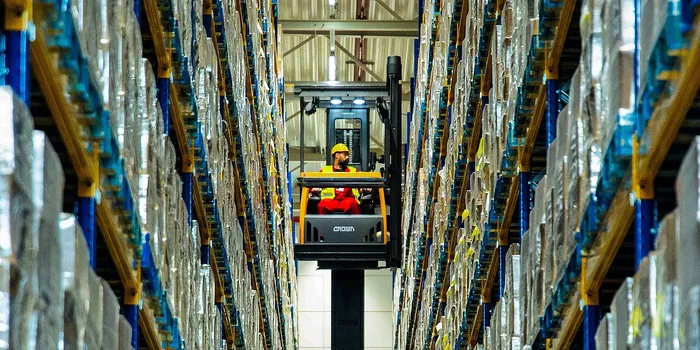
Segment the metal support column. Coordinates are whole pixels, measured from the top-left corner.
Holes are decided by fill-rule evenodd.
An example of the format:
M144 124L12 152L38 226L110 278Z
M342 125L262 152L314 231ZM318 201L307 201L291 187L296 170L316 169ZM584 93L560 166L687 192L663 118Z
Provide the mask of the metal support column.
M96 224L95 215L96 203L94 195L85 197L79 196L75 204L75 214L85 237L88 248L90 265L94 270L96 267Z
M141 4L142 0L134 0L134 11L137 23L141 24L141 18L142 20L141 11Z
M206 0L205 3L205 7L203 10L203 24L207 37L210 38L212 37L212 14L211 1L207 2Z
M637 270L643 258L647 256L651 250L653 250L656 235L657 221L656 203L654 199L637 199L635 206L635 270Z
M482 331L486 333L486 328L490 326L492 311L493 306L491 302L483 302L482 305L482 313L483 311L482 320Z
M180 174L183 185L183 191L182 196L187 208L188 216L188 223L189 227L192 227L193 209L193 173L190 169L186 169L191 171L184 171Z
M204 265L209 265L210 263L210 253L211 249L210 244L202 244L200 248L201 248L201 264Z
M141 290L141 261L136 259L135 264L136 280L137 286L125 285L125 291L123 297L122 313L132 327L132 335L131 344L134 349L139 349L139 313Z
M90 260L90 264L93 269L96 267L96 205L97 179L99 179L99 171L98 167L94 167L94 174L92 174L93 181L89 183L84 181L79 181L78 190L78 197L75 206L75 214L80 225L86 240ZM93 164L99 164L99 146L96 142L90 145L91 156Z
M595 338L595 334L602 317L601 309L599 305L585 305L583 309L583 350L596 350Z
M519 175L520 179L519 186L519 204L520 226L520 231L521 243L523 234L528 231L529 227L529 219L531 208L531 185L530 187L531 172L527 169L521 169Z
M598 291L592 292L588 290L588 282L586 279L587 274L586 270L587 262L587 258L582 258L581 277L581 293L583 301L583 309L584 313L583 318L583 342L584 350L595 350L595 334L602 317L602 313L599 304Z
M19 98L28 106L29 102L29 58L28 35L26 30L12 30L6 32L6 41L7 65L8 73L7 80L7 84L11 86Z
M139 349L139 334L138 311L138 304L131 305L125 304L122 307L122 313L132 327L132 335L131 344L134 349Z
M168 70L159 76L156 83L157 85L157 98L160 105L163 116L164 127L164 131L166 135L170 134L170 92L170 71Z
M28 1L24 4L24 8L14 9L6 8L4 22L6 42L5 53L7 71L6 83L11 86L20 99L29 107L29 85L30 81L29 48L28 32L31 12L32 1Z
M556 71L551 70L547 71L546 92L546 134L547 147L553 142L556 137L556 124L559 111L558 80L558 75Z

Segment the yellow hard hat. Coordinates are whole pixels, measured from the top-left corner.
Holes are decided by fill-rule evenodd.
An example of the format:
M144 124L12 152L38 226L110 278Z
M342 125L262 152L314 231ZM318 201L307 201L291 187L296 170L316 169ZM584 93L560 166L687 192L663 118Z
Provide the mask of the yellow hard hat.
M338 152L350 152L348 148L345 144L341 143L338 143L333 147L331 151L331 155L333 155Z

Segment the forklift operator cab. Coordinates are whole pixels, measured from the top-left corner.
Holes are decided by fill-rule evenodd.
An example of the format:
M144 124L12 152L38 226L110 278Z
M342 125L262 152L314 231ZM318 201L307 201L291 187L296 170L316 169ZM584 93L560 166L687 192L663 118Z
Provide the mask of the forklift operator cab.
M301 190L299 213L299 238L295 246L295 259L317 261L319 268L332 269L375 269L381 267L399 267L401 263L401 248L400 221L402 209L401 171L402 167L401 120L400 61L399 57L389 57L386 83L349 82L333 82L301 84L295 85L295 93L301 100L300 130L301 134L300 173L298 184ZM326 109L327 133L326 149L332 149L326 155L326 167L317 172L304 172L304 115L314 114L317 108ZM380 157L370 151L369 112L371 108L377 108L385 130L384 154ZM382 173L375 171L376 163L384 164L387 170ZM346 167L346 171L335 170Z
M316 210L317 214L331 214L338 213L351 214L355 215L360 214L360 191L356 188L316 188L311 190L311 194L309 199L313 198L320 201L317 206ZM319 171L328 173L339 172L349 172L353 173L359 170L349 165L349 150L346 145L342 143L337 143L331 151L332 164L324 167Z

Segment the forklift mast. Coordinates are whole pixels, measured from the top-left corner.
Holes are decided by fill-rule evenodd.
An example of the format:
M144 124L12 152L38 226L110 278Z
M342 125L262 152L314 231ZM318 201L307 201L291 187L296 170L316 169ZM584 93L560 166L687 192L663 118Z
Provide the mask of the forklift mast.
M300 126L300 170L302 174L298 184L303 188L345 187L356 188L381 188L381 208L387 223L381 231L388 231L390 238L380 247L371 244L376 240L363 241L350 240L346 246L336 240L343 236L335 233L332 240L328 239L333 232L323 232L334 229L337 222L349 222L354 230L374 226L377 221L376 215L367 215L353 218L340 216L324 217L309 215L307 220L301 223L306 230L313 230L307 235L314 238L295 245L295 254L298 259L319 261L319 265L333 269L345 266L377 266L378 261L385 262L387 267L400 267L402 260L401 216L402 212L402 141L401 137L402 121L401 61L399 56L390 56L387 60L387 79L385 83L358 82L327 82L300 84L295 85L295 95L299 96L301 104ZM350 165L365 173L350 179L346 176L335 175L332 179L325 175L305 173L304 165L304 117L315 113L318 108L326 109L326 150L330 150L337 143L345 143L351 151ZM384 155L378 159L386 168L381 176L372 173L378 160L376 155L370 152L370 123L369 112L370 108L376 108L384 128ZM302 206L306 215L307 200L302 193ZM326 158L327 165L331 163L331 155L327 151ZM329 262L327 257L332 253L333 261ZM376 258L381 248L381 259ZM308 233L301 232L302 237ZM359 256L363 261L358 263Z

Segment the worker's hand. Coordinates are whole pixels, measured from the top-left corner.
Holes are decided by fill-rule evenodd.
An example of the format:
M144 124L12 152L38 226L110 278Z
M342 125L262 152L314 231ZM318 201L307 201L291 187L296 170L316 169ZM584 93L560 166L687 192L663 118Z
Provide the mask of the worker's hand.
M319 188L312 188L311 190L310 188L310 193L315 194L317 194L321 192L321 189Z
M364 193L368 193L366 194L372 193L372 188L365 188L361 190Z

